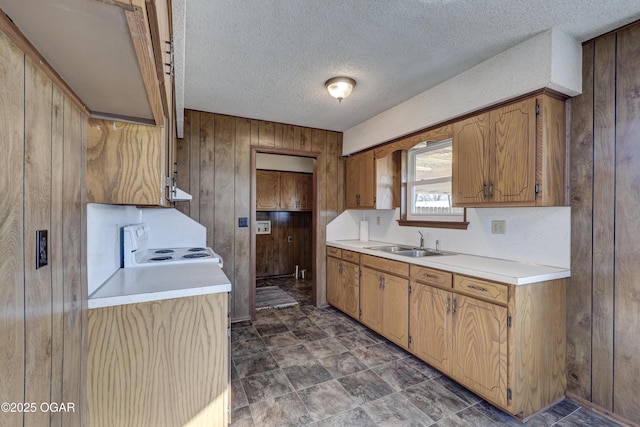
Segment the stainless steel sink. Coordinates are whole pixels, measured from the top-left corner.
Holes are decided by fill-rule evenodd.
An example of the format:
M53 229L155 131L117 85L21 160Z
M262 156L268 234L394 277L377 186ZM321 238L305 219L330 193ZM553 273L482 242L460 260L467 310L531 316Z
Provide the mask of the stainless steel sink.
M409 246L393 245L388 245L390 246L385 246L369 247L366 249L378 250L380 251L393 253L397 253L401 251L409 251L414 249L415 248Z
M394 252L398 255L417 258L417 257L438 256L443 255L443 253L429 250L413 249L409 250L406 250Z

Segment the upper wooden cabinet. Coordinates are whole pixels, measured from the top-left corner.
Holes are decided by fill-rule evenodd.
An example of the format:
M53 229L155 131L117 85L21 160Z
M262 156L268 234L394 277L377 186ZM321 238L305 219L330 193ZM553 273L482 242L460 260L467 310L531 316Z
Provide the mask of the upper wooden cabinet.
M87 144L87 189L88 201L95 203L160 206L169 206L167 181L170 153L172 149L170 141L166 136L166 129L162 126L151 126L106 120L90 119Z
M468 207L481 206L556 206L565 204L565 133L564 102L545 94L541 94L453 123L453 170L452 181L454 206Z
M313 174L292 172L261 170L256 170L256 210L261 211L308 211L313 209Z
M346 158L345 174L346 186L345 192L347 209L390 209L399 206L399 193L400 187L398 181L400 173L399 162L395 161L396 156L388 155L380 159L376 159L373 149Z

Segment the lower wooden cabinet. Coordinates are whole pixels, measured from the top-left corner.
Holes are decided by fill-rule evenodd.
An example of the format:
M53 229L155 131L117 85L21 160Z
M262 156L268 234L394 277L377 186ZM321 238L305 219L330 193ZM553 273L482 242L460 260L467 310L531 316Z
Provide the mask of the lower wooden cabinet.
M88 348L87 391L89 426L151 426L156 427L209 426L227 426L229 422L229 391L230 372L228 322L228 293L213 294L92 309L88 311Z
M327 257L327 301L332 305L354 318L358 319L359 301L359 266L358 264L331 257Z
M488 401L521 420L525 420L564 397L566 390L566 279L539 282L526 285L511 285L361 254L360 259L360 322L404 348ZM328 267L328 278L332 276L334 267ZM331 248L327 251L334 254L341 249Z

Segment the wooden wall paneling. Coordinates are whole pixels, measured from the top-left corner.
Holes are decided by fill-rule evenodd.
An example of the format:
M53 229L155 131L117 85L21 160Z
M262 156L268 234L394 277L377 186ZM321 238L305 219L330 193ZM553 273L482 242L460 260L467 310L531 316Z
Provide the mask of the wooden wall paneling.
M615 166L615 59L616 34L594 41L594 79L598 84L594 85L593 168L593 261L592 368L592 401L607 410L613 410L613 352L614 348L613 335L614 261L614 207L615 184L614 178Z
M315 231L316 229L315 253L315 265L313 269L315 280L315 287L312 299L316 305L326 305L326 235L327 213L327 203L328 181L326 176L327 170L327 158L328 154L327 143L327 131L312 129L312 139L311 150L320 153L316 159L315 163L316 197L314 203L316 218Z
M292 125L283 124L283 133L282 148L291 150L295 149L295 127Z
M36 269L35 258L37 251L36 230L48 230L50 243L51 239L51 112L52 102L52 82L27 59L25 70L25 172L24 180L25 192L24 210L25 268L25 305L26 334L25 357L25 402L50 402L51 358L51 338L52 334L51 315L51 294L52 264ZM49 423L49 413L37 411L25 414L25 423L31 425L42 425Z
M311 136L312 130L309 128L300 128L299 145L298 149L302 151L311 151Z
M85 410L86 400L85 386L86 382L86 327L87 323L86 264L86 193L83 185L86 168L86 160L84 156L86 145L86 130L88 126L87 118L80 113L78 109L69 102L65 102L64 121L64 160L63 221L62 225L63 245L65 249L64 280L64 350L63 369L64 379L62 402L74 402ZM63 425L83 427L87 423L70 412L62 414ZM80 417L87 416L80 410Z
M193 192L191 189L191 184L189 179L190 175L188 171L190 170L191 151L188 137L185 139L176 139L177 186L193 196ZM175 207L177 210L188 216L190 216L191 201L187 202L176 202ZM184 118L184 124L183 135L189 135L191 131L190 120L191 122L191 115L185 113Z
M343 134L339 132L337 139L337 171L336 173L337 195L336 199L337 203L337 212L338 214L342 213L345 209L345 160L342 156L343 145L342 142L343 138Z
M192 110L189 114L185 114L189 119L190 132L188 134L185 127L184 137L189 137L189 152L190 157L188 170L183 171L183 174L188 172L189 180L189 186L191 190L192 199L189 205L189 214L191 218L199 222L200 218L200 178L201 155L200 132L200 121L201 113ZM185 126L187 122L185 118Z
M52 171L51 184L51 220L50 243L50 258L52 273L52 283L51 287L52 297L52 313L51 364L52 368L51 377L51 402L62 402L63 362L64 300L64 262L63 230L64 162L64 108L65 98L63 92L54 85L51 111L52 131L51 167ZM61 426L62 421L61 413L50 412L50 426Z
M214 242L212 246L222 257L224 261L223 270L228 277L232 278L235 270L235 253L234 244L235 220L234 205L235 193L235 121L233 117L224 115L215 115L214 136L215 157L214 162L214 176L215 187L213 208L215 209L213 234Z
M214 247L215 235L214 237L215 205L215 163L214 114L203 114L200 115L199 139L200 143L200 167L199 169L200 177L199 223L207 228L207 246Z
M25 349L24 296L25 289L24 258L24 187L21 181L24 174L24 53L0 30L0 119L0 144L2 151L0 158L0 186L3 190L3 200L0 204L0 263L0 277L2 281L2 292L0 292L0 305L3 314L0 323L0 394L1 402L20 401L25 397L24 386L25 371L24 367ZM22 425L22 413L0 412L0 425Z
M294 240L296 236L292 229L295 227L295 217L288 212L275 212L277 220L278 235L277 236L277 254L273 257L274 261L273 268L277 275L283 275L293 271L290 266L292 262ZM292 236L292 242L288 242L288 237Z
M236 118L235 153L235 217L246 217L250 219L251 207L250 202L251 176L250 153L251 137L251 123L249 119L241 118ZM241 228L235 226L235 270L232 280L232 309L234 313L243 313L247 318L250 314L253 303L253 292L250 291L252 278L248 260L251 256L250 247L251 227Z
M338 151L338 134L335 132L327 132L326 151L326 168L325 177L338 177L338 165L341 152ZM339 189L342 185L338 179L327 179L326 204L326 224L330 223L338 214L338 197Z
M567 359L568 391L589 400L591 399L591 330L592 294L592 233L592 212L593 198L592 194L593 172L593 134L592 130L593 116L593 63L594 47L592 42L583 46L583 90L581 95L572 99L571 140L570 144L571 226L571 270L572 274L567 286L567 331Z
M298 126L293 126L293 149L296 150L302 150L301 146L301 142L302 138L301 136L302 128Z
M259 121L255 120L251 120L251 135L250 139L251 141L251 145L254 146L260 145L260 128Z
M640 101L640 23L617 32L617 76L615 125L616 135L616 165L615 178L616 188L615 211L615 309L614 320L616 327L614 338L615 345L614 362L614 410L616 414L635 422L640 422L640 400L637 395L640 388L640 377L637 372L640 365L640 341L637 336L640 323L640 285L638 263L640 256L640 218L638 211L640 196Z
M266 147L275 147L275 125L273 122L259 121L259 141L258 145Z
M283 125L280 123L274 123L274 147L277 148L283 148Z

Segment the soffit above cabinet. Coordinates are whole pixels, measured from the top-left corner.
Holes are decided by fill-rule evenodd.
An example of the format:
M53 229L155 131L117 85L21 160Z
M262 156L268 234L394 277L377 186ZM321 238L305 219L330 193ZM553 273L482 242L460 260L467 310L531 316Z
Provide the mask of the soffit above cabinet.
M50 1L34 0L0 0L0 7L11 19L24 35L67 83L94 114L104 113L119 116L148 120L153 118L123 8L93 0L54 0Z

